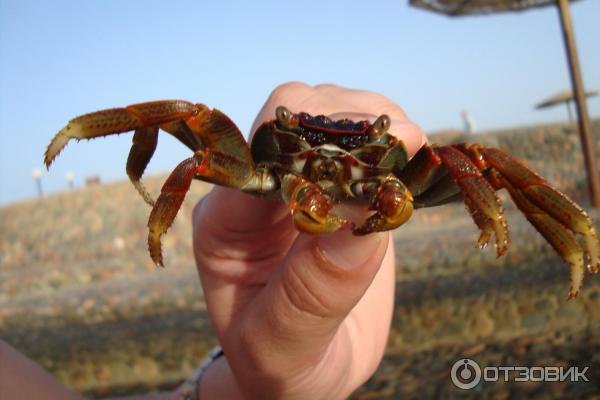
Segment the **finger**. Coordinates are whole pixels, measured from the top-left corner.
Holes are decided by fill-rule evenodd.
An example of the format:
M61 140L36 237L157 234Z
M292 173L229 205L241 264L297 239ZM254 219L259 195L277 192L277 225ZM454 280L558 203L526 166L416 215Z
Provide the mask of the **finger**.
M422 146L426 141L426 137L422 129L417 125L405 118L403 119L395 119L390 116L391 122L389 133L395 136L403 142L407 149L409 157L412 157ZM347 118L355 121L366 120L372 123L382 114L376 115L368 113L356 112L337 112L329 115L328 116L333 119L342 119Z
M394 294L396 279L396 263L393 236L390 234L386 253L381 266L372 283L358 304L352 309L349 320L353 323L348 323L348 335L356 340L355 343L363 343L360 347L354 349L353 358L363 360L364 375L357 377L361 383L370 377L380 363L385 351L392 320L394 305ZM373 338L365 342L364 338Z
M253 197L233 189L216 187L195 207L193 215L193 245L196 262L209 312L216 330L219 334L228 330L231 322L244 305L244 300L251 298L268 281L274 270L282 261L298 233L295 229L285 206L275 202Z
M404 142L410 156L414 155L423 144L427 142L426 137L422 129L408 118L402 108L385 96L373 92L342 87L330 84L323 84L313 87L300 82L290 82L278 86L271 94L261 109L252 127L253 133L262 122L273 119L275 115L275 109L282 104L294 112L306 112L313 115L324 114L336 119L345 118L356 120L365 119L373 121L382 114L388 114L392 121L390 132Z
M389 98L381 94L365 90L348 88L332 84L319 84L313 88L322 95L337 98L343 98L345 101L344 107L350 111L357 111L370 112L379 115L384 113L389 115L391 119L408 120L406 113L393 101Z
M296 367L320 360L340 325L370 286L380 267L388 245L388 233L381 233L357 237L344 230L327 235L319 236L300 235L294 244L282 267L251 306L242 323L244 327L241 337L241 347L258 358L256 368L267 368L271 365Z
M417 125L407 120L401 121L392 119L391 122L390 133L402 141L406 146L409 156L411 157L428 141L422 129Z
M310 102L314 100L315 92L314 88L306 84L299 82L288 82L277 87L272 91L268 98L259 111L251 129L251 133L250 138L257 129L261 123L275 118L275 111L278 106L283 105L293 111L305 107L311 107ZM305 112L311 112L307 110Z

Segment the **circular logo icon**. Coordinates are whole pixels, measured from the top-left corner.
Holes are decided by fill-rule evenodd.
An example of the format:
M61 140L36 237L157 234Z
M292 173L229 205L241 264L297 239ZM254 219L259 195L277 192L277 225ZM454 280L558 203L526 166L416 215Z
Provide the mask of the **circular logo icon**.
M465 390L472 389L480 382L482 373L480 366L472 359L465 358L457 361L453 364L451 371L451 379L454 385L459 388Z

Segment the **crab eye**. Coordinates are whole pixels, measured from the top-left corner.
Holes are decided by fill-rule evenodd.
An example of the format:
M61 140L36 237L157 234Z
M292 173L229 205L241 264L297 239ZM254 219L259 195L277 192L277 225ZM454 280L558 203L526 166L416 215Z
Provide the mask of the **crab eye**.
M384 135L389 130L391 123L390 117L388 115L384 114L377 118L373 125L373 135L376 137L380 137Z
M286 107L282 106L278 106L276 110L276 116L277 120L281 125L285 127L289 127L291 124L292 114Z

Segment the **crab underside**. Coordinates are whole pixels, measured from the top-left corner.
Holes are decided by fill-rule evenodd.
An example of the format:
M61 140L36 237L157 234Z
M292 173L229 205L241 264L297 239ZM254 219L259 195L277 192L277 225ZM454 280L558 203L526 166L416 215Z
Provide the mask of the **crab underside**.
M385 114L374 122L343 120L333 121L326 117L291 112L284 107L278 107L275 119L261 124L249 146L233 122L219 110L180 100L150 102L89 113L73 119L54 137L45 154L45 163L48 168L70 139L87 139L134 131L133 142L126 165L126 171L135 188L152 208L148 223L148 246L151 257L157 265L163 266L160 239L173 222L193 179L235 188L254 195L278 195L288 204L295 224L300 231L311 233L325 233L348 228L358 235L395 229L409 219L414 209L463 200L475 223L482 230L477 244L484 247L494 235L498 257L505 252L510 241L502 205L496 193L501 188L506 189L516 205L563 259L570 264L570 281L569 298L575 297L582 286L586 267L595 274L600 266L600 245L593 223L584 210L539 175L504 151L479 145L458 144L446 146L425 144L410 160L403 143L387 132L391 122ZM193 151L193 156L181 162L169 176L155 202L142 184L141 177L156 148L159 129L171 134ZM360 226L331 211L337 203L367 204L372 213Z

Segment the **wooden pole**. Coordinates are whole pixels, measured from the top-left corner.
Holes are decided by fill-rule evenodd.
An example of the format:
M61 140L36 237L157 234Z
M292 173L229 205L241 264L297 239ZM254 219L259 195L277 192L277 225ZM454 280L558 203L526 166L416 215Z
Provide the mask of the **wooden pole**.
M579 131L582 148L586 170L591 204L594 207L600 207L600 183L596 166L595 145L595 141L592 135L587 109L583 84L571 20L568 0L557 0L560 15L562 31L568 58L571 79L575 100Z

